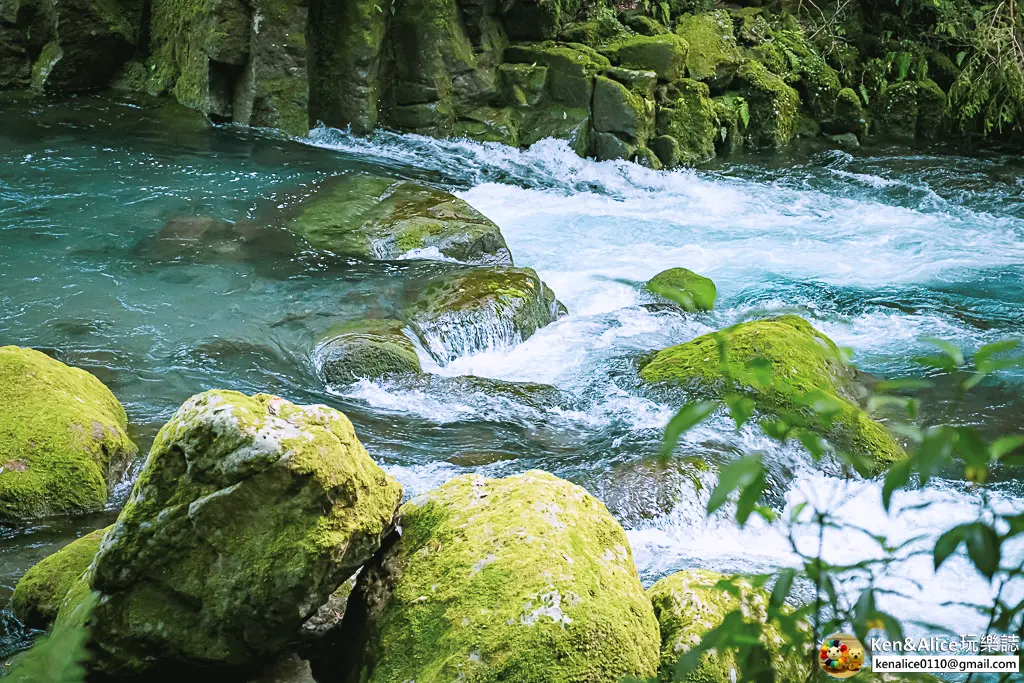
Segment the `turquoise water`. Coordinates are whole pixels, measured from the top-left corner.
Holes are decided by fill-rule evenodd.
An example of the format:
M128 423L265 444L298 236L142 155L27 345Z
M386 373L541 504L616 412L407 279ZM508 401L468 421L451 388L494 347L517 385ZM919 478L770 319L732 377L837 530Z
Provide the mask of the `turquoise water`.
M728 571L764 571L794 561L780 529L761 523L740 531L725 514L705 521L702 511L718 465L759 449L771 468L771 503L780 510L809 498L837 507L858 523L903 538L933 533L976 515L978 500L958 482L938 480L925 489L897 493L897 507L932 502L928 513L913 508L890 520L881 511L878 483L847 479L838 465L811 465L806 455L717 417L685 436L679 459L663 469L655 463L662 429L681 398L648 393L637 385L634 362L639 355L745 319L784 312L797 313L853 352L860 367L884 378L918 373L912 357L928 350L921 336L942 337L969 350L995 340L1024 337L1024 163L1009 155L876 147L852 153L809 148L785 157L736 159L699 172L655 173L631 164L579 160L564 144L546 140L524 152L496 146L384 134L369 141L322 128L303 141L232 127L211 127L191 113L168 105L81 97L71 100L7 99L0 136L0 343L33 346L98 375L124 403L142 449L186 397L210 388L273 392L299 402L325 402L348 413L369 452L414 494L468 471L498 477L538 466L582 484L604 501L626 528L645 582L682 567L702 566ZM399 312L423 276L455 265L422 261L358 263L311 250L277 225L281 207L330 174L369 171L431 182L455 192L500 225L518 265L534 267L571 312L522 344L465 356L440 368L424 356L432 380L326 386L315 371L318 335L337 322ZM983 600L990 590L965 562L952 560L935 576L928 558L913 558L880 579L906 596L890 599L890 609L962 632L985 624L972 610L942 604L967 595ZM109 513L78 520L44 521L0 532L0 606L25 568L80 533L110 523L131 480L127 480ZM720 288L718 310L686 318L662 309L636 286L662 269L682 265L712 277ZM957 415L991 435L1024 429L1021 376L985 384ZM453 377L468 375L553 385L558 391L522 396L489 392ZM998 506L1024 510L1024 490L1015 472L1000 472L993 496ZM6 612L0 612L1 649L16 649L26 636ZM862 558L871 549L840 538L828 550L835 561ZM194 217L220 218L229 225L189 242ZM940 385L931 393L925 419L942 414L951 391Z

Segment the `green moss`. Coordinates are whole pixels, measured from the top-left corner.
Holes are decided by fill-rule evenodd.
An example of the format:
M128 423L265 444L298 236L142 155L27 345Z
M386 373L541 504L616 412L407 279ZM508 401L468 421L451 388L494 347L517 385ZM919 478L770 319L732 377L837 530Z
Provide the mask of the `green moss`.
M593 101L593 124L596 131L624 135L628 140L643 145L650 136L654 127L654 102L637 92L632 91L623 84L603 76L596 77Z
M685 39L689 46L686 60L687 74L690 78L707 82L715 89L727 88L742 60L733 31L732 19L723 9L711 13L684 16L677 22L676 33Z
M752 396L760 411L781 417L791 425L819 432L839 448L870 459L882 467L906 456L902 447L879 423L871 419L857 404L860 389L852 369L845 365L835 344L798 316L788 315L769 319L743 323L658 352L639 374L645 382L676 384L705 395L717 396L736 391ZM806 403L811 396L822 396L837 409L832 422L824 424ZM768 361L772 371L772 381L764 387L750 363L757 359ZM719 343L725 346L725 363L720 362Z
M318 369L326 381L333 383L349 383L360 378L376 379L393 374L422 373L420 362L412 342L403 333L403 323L395 320L361 320L333 327L324 336L315 353Z
M18 582L11 598L11 609L21 622L32 629L48 629L56 618L61 605L72 586L92 563L103 536L110 527L92 532L70 543L32 567Z
M917 87L917 107L918 111L917 128L917 137L924 139L935 139L941 136L944 130L947 99L942 89L934 80L925 79L918 82Z
M458 271L436 278L422 286L415 300L405 312L425 348L441 362L452 360L462 354L478 350L475 344L513 343L527 339L538 329L552 322L565 312L565 308L531 268L496 268Z
M101 508L106 503L108 489L116 483L137 450L127 435L127 417L117 399L97 378L82 370L69 367L37 351L7 345L0 348L0 403L5 407L0 416L0 522L57 514L77 514Z
M634 14L627 19L626 23L629 28L635 32L642 35L651 36L660 35L668 33L668 29L659 22L652 18L643 14Z
M748 61L740 67L737 75L741 86L740 92L747 103L749 111L749 124L746 131L746 143L753 148L782 148L790 142L796 133L800 101L799 95L778 76L772 73L763 65L754 61Z
M366 640L337 655L340 666L353 658L353 680L438 682L443 681L534 683L557 681L615 683L630 677L645 679L656 674L659 631L652 610L639 582L625 533L603 505L579 487L543 472L531 471L507 479L490 480L474 475L459 477L405 504L400 511L401 539L358 578L355 603L366 612L355 620L365 624Z
M308 24L309 119L340 128L350 127L355 134L367 134L377 126L380 106L386 84L381 72L390 12L377 11L378 2L374 0L361 0L350 2L311 2Z
M844 88L837 94L834 113L831 123L827 128L832 133L851 133L861 136L866 132L866 114L861 104L860 96L851 88Z
M196 666L241 666L282 653L302 624L337 588L377 551L401 499L401 486L376 466L356 437L350 420L327 406L300 406L270 395L247 396L232 391L211 391L189 398L160 431L125 508L106 537L80 592L97 591L104 597L88 614L91 670L102 675L145 675L169 660L193 662ZM73 589L62 608L57 624L72 617Z
M669 135L677 140L679 155L678 163L693 165L707 161L715 156L715 139L719 131L719 126L707 84L690 79L681 79L669 84L667 100L671 105L658 108L656 130L658 135Z
M633 69L655 71L661 81L671 82L686 76L686 65L688 45L684 39L674 34L649 36L635 36L611 43L601 50L617 65Z
M519 117L513 108L480 107L463 113L459 119L455 122L452 133L454 137L466 138L482 142L497 142L514 147L518 147L520 143L518 130L519 126Z
M34 63L32 67L31 84L32 88L38 90L42 90L46 87L47 80L53 68L63 56L63 52L58 42L52 41L45 45Z
M663 683L674 681L673 674L677 661L701 641L704 635L721 624L727 614L741 608L746 618L766 622L769 594L765 590L755 588L744 580L704 570L688 570L673 574L655 583L648 591L660 627L661 639L661 661L658 680ZM785 655L779 647L784 640L783 635L775 625L766 624L761 641L769 653L776 680L780 683L801 683L809 678L811 656L800 653ZM712 651L703 656L697 669L681 680L687 683L725 683L736 679L736 653ZM724 589L715 587L718 582L730 578L738 590L738 595L732 595Z
M677 302L688 312L709 311L713 309L716 297L716 288L713 281L684 268L673 268L660 272L645 284L648 290Z
M557 106L548 106L530 107L520 113L522 122L520 128L520 144L526 146L530 145L542 139L549 138L566 140L574 151L580 156L585 156L590 147L591 135L590 121L591 117L589 106L585 108L570 108Z
M308 196L285 211L285 226L308 240L314 247L342 255L368 259L395 259L414 250L434 248L447 256L464 262L511 264L511 255L498 227L464 201L444 191L415 182L362 174L349 174L329 179Z
M537 64L501 64L498 68L498 75L501 88L503 103L509 106L534 106L539 104L544 96L548 73L548 67Z
M888 86L875 101L874 114L878 133L884 136L904 140L912 140L916 136L918 113L917 84L913 82L903 82Z
M593 47L597 47L626 33L625 28L610 14L602 14L597 17L586 21L573 23L563 28L559 37L563 41L571 43L578 43Z
M569 46L552 43L525 45L511 45L505 51L504 56L505 62L546 66L546 95L550 101L571 108L590 109L594 76L602 69L610 66L610 62L604 57L584 45L576 44Z

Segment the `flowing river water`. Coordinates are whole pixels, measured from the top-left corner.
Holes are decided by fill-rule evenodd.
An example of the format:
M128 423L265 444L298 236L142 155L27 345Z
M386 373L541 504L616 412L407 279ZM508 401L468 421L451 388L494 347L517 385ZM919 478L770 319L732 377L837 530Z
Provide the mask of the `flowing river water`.
M977 516L980 498L959 481L942 479L897 494L891 517L881 507L879 482L847 478L840 466L814 463L798 447L780 447L750 425L738 432L720 415L687 434L668 467L657 465L661 431L684 396L655 395L638 386L636 357L736 322L786 312L803 316L853 354L859 367L882 378L921 374L912 358L928 350L922 336L943 338L970 350L988 342L1024 336L1024 162L1011 155L875 147L849 152L827 149L730 160L701 171L655 172L628 163L583 161L562 143L544 140L526 152L493 145L384 134L370 140L320 128L303 140L206 123L182 109L137 102L81 97L62 101L6 99L0 137L0 343L32 346L97 374L123 402L143 453L162 424L189 395L212 388L275 393L298 402L324 402L348 413L368 451L414 495L469 471L497 477L539 467L579 483L599 497L626 528L645 585L679 568L704 567L730 572L763 572L795 562L783 525L754 521L740 530L726 513L706 519L703 511L718 466L751 451L762 451L770 470L769 503L781 512L809 499L838 511L850 522L898 541L930 535ZM418 276L451 265L418 259L362 264L307 249L273 225L272 216L292 193L332 174L359 171L417 179L453 191L500 225L517 265L535 268L570 312L519 345L495 343L440 367L423 354L424 366L435 376L474 376L549 385L494 392L473 381L362 382L327 387L315 371L318 335L340 321L393 314ZM961 601L985 601L993 589L962 559L954 558L935 574L928 556L910 556L878 579L895 592L882 605L900 616L960 633L980 633L986 621ZM0 529L0 608L26 568L73 538L111 522L131 483L128 479L106 513ZM958 411L956 420L977 425L989 436L1024 430L1024 378L1013 375L982 385ZM714 279L720 295L715 313L684 317L660 305L638 285L666 267L685 266ZM154 238L170 218L215 217L249 228L176 251ZM853 562L876 552L862 537L852 534L826 538L827 559ZM1024 511L1020 472L1003 471L991 489L993 505ZM23 647L29 637L6 610L0 612L0 656ZM924 420L944 415L951 392L940 384L925 397ZM797 546L813 551L817 541L797 530ZM1024 560L1020 544L1005 548L1010 563Z

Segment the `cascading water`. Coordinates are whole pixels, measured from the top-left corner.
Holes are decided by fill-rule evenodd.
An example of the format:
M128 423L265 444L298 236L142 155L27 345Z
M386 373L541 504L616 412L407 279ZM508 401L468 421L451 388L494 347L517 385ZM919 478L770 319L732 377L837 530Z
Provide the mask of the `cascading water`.
M897 493L892 519L881 510L879 482L849 479L838 465L815 463L797 446L780 447L749 424L738 432L723 414L687 433L668 467L656 462L662 429L685 396L647 391L637 382L635 361L644 354L744 320L785 312L803 316L841 345L850 347L860 368L886 378L920 373L911 359L925 350L921 336L941 337L969 349L1024 333L1024 222L1019 161L1004 156L909 153L883 148L852 154L825 150L782 159L733 161L702 172L657 173L626 163L585 161L559 142L544 141L525 152L494 145L389 135L367 139L321 128L301 142L228 127L169 125L158 115L133 105L83 97L74 102L29 102L0 137L0 342L38 347L98 374L124 402L141 448L187 396L212 387L277 393L299 402L326 402L348 413L367 449L415 495L465 471L498 477L537 466L580 483L604 501L627 529L644 581L693 565L728 571L763 571L795 562L782 526L755 521L740 531L725 511L706 520L703 511L719 466L755 449L765 454L772 506L783 512L812 497L860 525L922 544L957 521L976 516L978 500L961 482L941 480ZM517 265L534 268L570 311L521 341L494 321L458 320L437 331L422 329L420 356L430 379L324 386L312 361L322 334L334 324L366 317L394 318L410 283L456 265L409 258L389 263L355 263L299 247L278 231L233 235L230 225L265 214L266 204L328 174L355 170L388 173L446 186L500 225ZM976 612L947 602L987 599L991 587L958 557L934 573L927 557L911 556L880 579L902 595L885 597L889 611L963 632L984 626ZM63 540L110 522L110 513L81 520L44 521L0 535L0 605L22 572ZM684 316L664 306L636 284L677 265L714 278L720 297L714 313ZM991 435L1021 431L1021 376L983 384L956 417ZM227 228L195 234L190 242L153 241L170 218L201 215L224 221ZM1024 509L1024 487L1012 472L1000 472L991 495L1005 509ZM825 557L838 562L871 555L871 544L855 538L828 538ZM939 385L927 398L925 419L940 415L951 392ZM8 619L6 642L13 650L25 635ZM1024 561L1024 547L1015 543L1003 555ZM797 544L817 542L797 531Z

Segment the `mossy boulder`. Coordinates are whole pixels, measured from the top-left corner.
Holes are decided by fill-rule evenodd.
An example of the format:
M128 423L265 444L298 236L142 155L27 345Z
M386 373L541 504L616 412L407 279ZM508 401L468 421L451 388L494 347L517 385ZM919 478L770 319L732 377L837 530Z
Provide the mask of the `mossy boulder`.
M592 136L592 156L600 161L621 160L632 160L638 149L637 145L626 140L622 137L612 133L595 132Z
M667 104L658 108L656 131L659 136L668 135L675 139L678 144L676 158L672 160L662 159L666 166L693 165L710 160L715 154L715 141L720 129L707 84L690 79L681 79L667 86Z
M595 131L605 133L613 133L621 135L633 142L642 145L647 141L654 129L654 101L620 83L604 76L597 76L593 98L593 123Z
M918 116L916 129L918 138L925 139L936 139L942 135L946 118L946 94L934 80L925 79L918 82L917 97Z
M333 680L392 681L584 681L606 683L654 677L658 663L658 627L651 606L639 582L627 538L606 507L580 487L538 470L503 479L486 479L475 474L459 477L406 503L400 510L401 537L360 574L342 629L350 629L334 662Z
M536 106L544 99L549 67L539 64L516 64L505 63L498 66L498 74L501 87L503 103L509 106Z
M330 595L380 548L382 538L390 533L403 489L374 463L358 440L349 420L341 413L322 405L302 406L265 394L250 397L233 391L208 391L188 399L159 433L126 506L106 536L90 570L70 591L57 618L57 626L79 624L86 626L90 672L108 676L182 675L199 668L239 673L260 668L284 652L305 622Z
M58 514L79 514L100 509L105 505L109 491L118 481L137 450L127 434L127 417L118 400L97 378L83 370L66 366L38 351L12 346L0 347L0 403L4 407L0 415L0 523Z
M574 109L590 109L594 78L599 71L611 65L607 58L581 44L567 45L548 42L547 43L509 46L504 53L504 59L506 63L537 65L546 67L545 93L550 101Z
M693 15L688 13L678 20L675 33L685 39L689 47L686 60L687 74L689 78L709 83L710 87L719 90L728 87L743 60L735 38L732 19L724 9L709 13Z
M834 112L831 121L824 125L827 132L834 134L853 134L859 136L865 135L867 125L867 116L857 93L851 87L840 90L836 98Z
M912 140L916 137L918 113L917 83L907 81L899 83L888 85L875 101L874 118L878 134L887 137L902 140Z
M551 138L566 141L579 156L585 156L591 145L591 113L589 108L568 108L557 105L530 107L520 112L521 120L519 131L519 145L528 146L542 139Z
M674 669L679 659L697 645L708 632L720 625L728 613L741 608L746 619L758 619L765 625L761 641L770 657L776 679L780 683L803 683L811 672L811 654L783 652L780 647L786 638L774 624L766 623L769 594L763 589L755 588L747 581L705 570L684 570L655 582L647 591L659 623L661 635L661 661L658 677L659 682L668 683L673 680ZM703 656L697 668L682 680L688 683L727 683L738 678L735 652L710 651ZM734 595L723 588L715 587L719 582L730 580L738 594Z
M746 144L754 148L778 149L787 145L796 134L800 102L799 94L779 76L770 72L764 65L754 61L747 61L740 68L737 74L741 94L747 104L749 113L749 124L746 129Z
M313 193L286 210L285 227L306 238L312 246L341 255L367 259L393 259L412 254L429 258L438 254L467 263L511 265L511 256L498 226L461 199L441 190L415 182L362 174L350 174L333 178L318 186Z
M649 383L676 385L705 396L720 397L727 393L738 392L750 396L761 413L781 417L791 426L818 432L838 448L873 462L880 468L905 457L905 452L896 439L857 404L863 393L854 370L845 363L837 346L799 316L785 315L774 318L742 323L657 352L640 371L640 378ZM767 362L771 370L770 381L764 383L752 364L760 359ZM815 413L811 404L826 404L832 414L830 422ZM720 363L720 343L725 349L726 363Z
M422 370L416 351L410 339L403 333L404 323L396 320L360 320L332 327L323 337L315 352L315 363L322 377L327 383L346 384L361 378L377 379L387 376L403 374L419 374Z
M43 630L48 629L56 618L61 604L72 586L84 573L92 562L99 548L101 540L110 527L91 532L75 540L30 568L18 582L11 598L11 610L26 627Z
M634 14L626 18L626 24L630 29L639 34L649 36L660 35L669 33L668 29L658 21L644 14Z
M638 35L612 43L601 50L617 65L633 69L653 71L657 73L659 79L666 82L674 81L685 76L688 45L684 39L674 34L648 36Z
M502 22L510 39L516 41L539 41L553 39L568 24L579 18L583 5L582 0L512 0L502 6Z
M627 32L624 26L611 15L601 15L585 21L572 23L563 28L559 37L563 41L570 43L579 43L595 48L606 42L616 39Z
M713 281L684 268L673 268L660 272L647 282L646 287L649 291L674 301L689 312L709 311L713 309L717 293Z
M532 269L495 267L455 271L418 285L415 299L407 310L407 319L423 345L439 363L445 364L459 357L490 349L510 347L527 339L537 331L565 313L565 308Z

